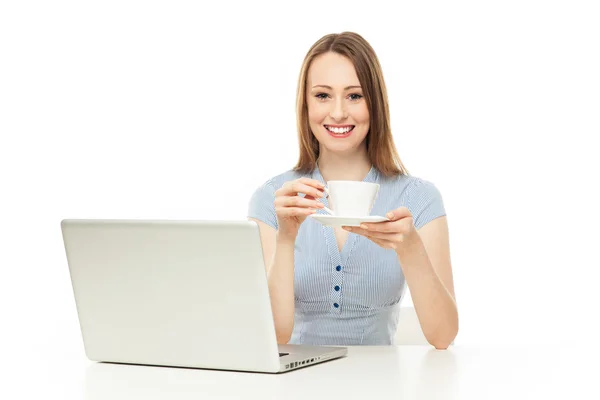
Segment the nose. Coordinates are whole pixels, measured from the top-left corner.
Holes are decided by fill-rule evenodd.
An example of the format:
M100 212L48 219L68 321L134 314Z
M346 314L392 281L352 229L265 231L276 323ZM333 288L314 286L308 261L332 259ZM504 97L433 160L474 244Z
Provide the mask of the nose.
M345 119L347 116L343 100L339 99L334 103L334 104L330 112L330 117L335 120L338 121Z

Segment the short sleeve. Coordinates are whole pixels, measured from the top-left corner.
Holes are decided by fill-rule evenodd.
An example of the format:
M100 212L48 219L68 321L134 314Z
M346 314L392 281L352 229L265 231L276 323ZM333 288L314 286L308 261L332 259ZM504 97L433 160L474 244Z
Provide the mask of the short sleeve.
M275 196L275 190L270 180L264 183L264 184L257 188L251 197L248 208L248 217L256 219L261 221L272 227L277 231L278 227L274 204Z
M408 206L409 210L413 216L414 226L418 229L435 219L446 215L442 197L440 192L434 184L428 181L417 178L410 187L410 193L408 193Z

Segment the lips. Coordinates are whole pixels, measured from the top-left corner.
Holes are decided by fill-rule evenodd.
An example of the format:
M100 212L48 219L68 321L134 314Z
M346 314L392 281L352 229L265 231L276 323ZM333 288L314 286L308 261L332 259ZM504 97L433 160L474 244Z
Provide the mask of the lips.
M350 134L353 130L355 126L353 125L324 125L325 128L330 134L331 135L335 137L346 137L350 135Z

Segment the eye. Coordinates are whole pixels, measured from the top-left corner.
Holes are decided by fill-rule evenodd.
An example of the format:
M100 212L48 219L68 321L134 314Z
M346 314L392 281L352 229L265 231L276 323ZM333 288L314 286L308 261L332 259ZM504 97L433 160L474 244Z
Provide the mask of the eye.
M322 100L328 97L328 94L324 93L319 93L315 95L315 97Z
M359 100L359 99L363 98L363 96L359 94L351 94L350 96L351 100Z

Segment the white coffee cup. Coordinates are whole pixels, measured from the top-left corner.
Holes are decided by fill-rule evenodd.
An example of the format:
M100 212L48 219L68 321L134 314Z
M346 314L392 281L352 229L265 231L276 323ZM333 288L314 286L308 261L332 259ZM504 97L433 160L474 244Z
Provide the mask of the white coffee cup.
M375 183L356 181L350 181L338 180L336 181L328 181L325 190L328 195L328 200L329 204L333 209L331 214L336 216L351 217L360 217L369 216L373 207L375 201L377 197L380 185Z

